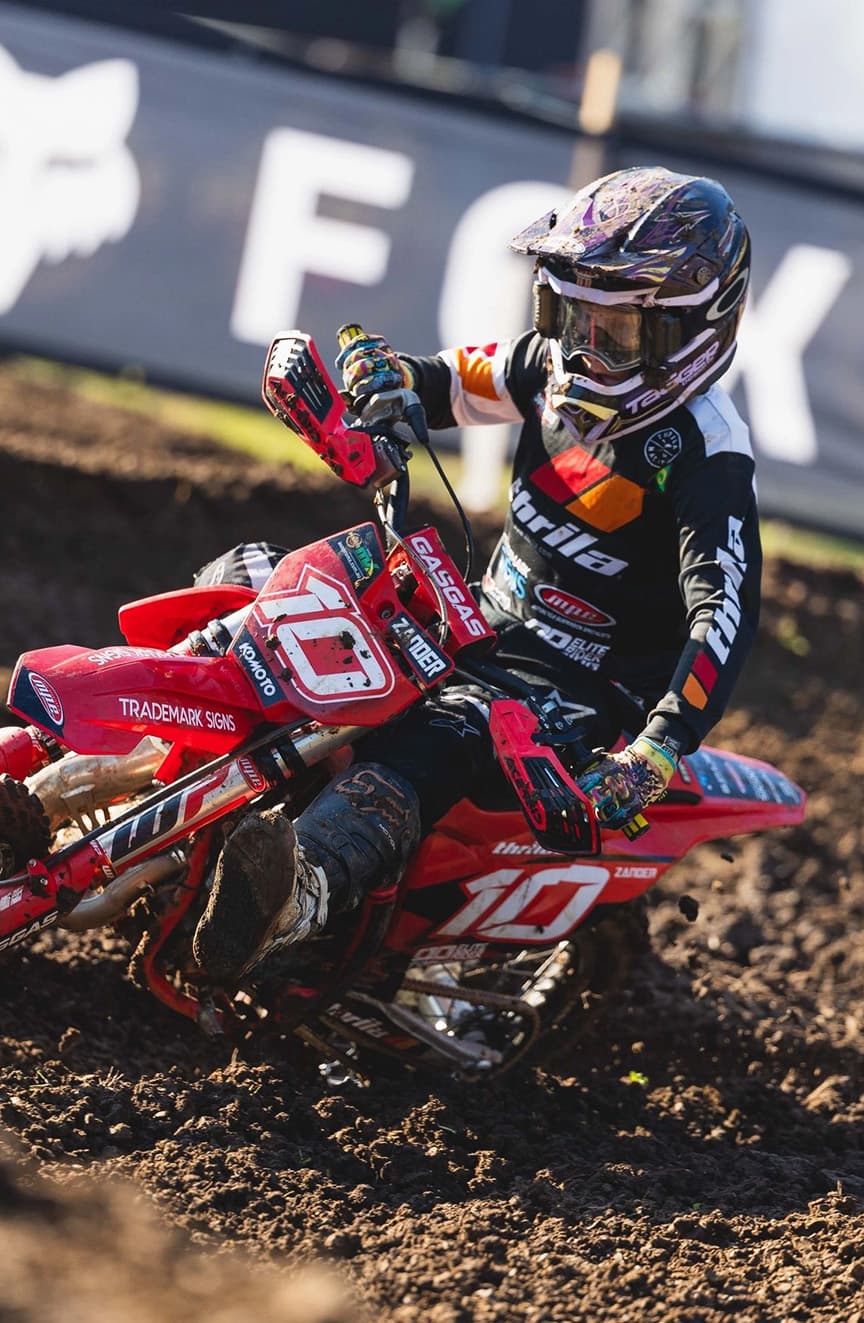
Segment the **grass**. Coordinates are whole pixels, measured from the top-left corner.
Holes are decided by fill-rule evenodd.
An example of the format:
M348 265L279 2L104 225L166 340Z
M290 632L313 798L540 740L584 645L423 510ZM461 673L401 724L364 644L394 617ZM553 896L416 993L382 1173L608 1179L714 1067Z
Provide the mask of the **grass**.
M231 404L152 387L136 378L106 375L41 359L21 358L14 361L14 371L28 381L66 388L93 402L148 415L169 429L205 437L274 465L288 464L299 472L320 472L323 464L308 447L293 439L264 408ZM843 567L864 572L864 542L805 529L774 519L762 521L763 543L766 553L806 564ZM441 483L428 457L418 447L411 465L412 490L432 500L442 496ZM451 453L443 456L450 479L458 489L461 467L459 457ZM506 504L506 475L502 478L499 507L502 518Z
M14 361L15 374L32 383L68 389L92 402L146 415L166 428L206 438L274 465L287 465L299 472L322 473L324 466L315 453L270 415L263 403L258 407L238 405L156 388L130 377L114 377L41 359L21 358ZM412 490L418 495L437 500L442 494L441 482L428 456L417 448L411 466ZM453 483L458 484L461 466L459 458L451 455L446 457L447 473Z

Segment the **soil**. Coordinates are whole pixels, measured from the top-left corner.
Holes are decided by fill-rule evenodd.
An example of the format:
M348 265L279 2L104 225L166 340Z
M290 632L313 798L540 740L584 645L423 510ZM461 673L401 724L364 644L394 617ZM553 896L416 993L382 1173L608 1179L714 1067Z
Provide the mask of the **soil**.
M864 863L862 852L864 590L855 574L773 560L766 566L764 627L732 709L710 741L774 761L809 791L808 819L800 829L699 848L650 895L654 951L585 1037L556 1067L485 1086L407 1077L335 1089L293 1061L245 1062L210 1044L127 980L123 940L113 935L64 936L50 931L0 962L0 1118L9 1137L0 1156L0 1220L7 1250L0 1282L0 1320L291 1319L337 1323L363 1317L388 1323L593 1320L717 1323L734 1313L741 1320L864 1320ZM365 505L325 473L316 485L132 416L22 383L9 365L0 369L0 486L3 496L0 666L8 669L21 649L63 642L102 644L117 640L116 605L185 581L204 560L245 537L299 544L365 516Z

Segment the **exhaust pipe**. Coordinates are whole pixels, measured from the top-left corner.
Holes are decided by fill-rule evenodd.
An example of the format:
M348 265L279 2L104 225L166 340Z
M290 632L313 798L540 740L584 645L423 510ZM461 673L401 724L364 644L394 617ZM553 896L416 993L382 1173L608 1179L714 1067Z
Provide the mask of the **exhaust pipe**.
M27 780L28 787L40 800L54 830L66 820L78 820L86 815L94 818L96 811L150 786L156 771L165 758L166 745L147 735L128 755L86 755L70 754L38 771Z
M183 849L175 848L132 867L108 884L100 893L85 896L69 913L57 919L57 926L73 932L80 932L109 924L122 916L136 899L150 886L180 871L186 865L186 857Z

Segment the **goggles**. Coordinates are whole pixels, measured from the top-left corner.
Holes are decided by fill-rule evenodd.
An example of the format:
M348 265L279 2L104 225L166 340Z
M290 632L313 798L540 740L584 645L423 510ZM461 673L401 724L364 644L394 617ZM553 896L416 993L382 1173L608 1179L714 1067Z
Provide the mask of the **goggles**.
M605 291L558 277L545 266L538 266L534 288L534 326L547 338L558 341L565 361L579 355L593 358L609 371L614 373L640 366L649 368L662 363L679 349L694 332L690 316L690 305L704 300L706 291L698 295L658 300L654 288L634 288L625 292ZM707 290L708 295L718 287L715 280Z
M641 336L642 314L640 309L634 306L603 307L585 303L566 297L558 297L557 336L564 357L568 359L578 354L590 355L611 370L625 369L639 364L641 357Z

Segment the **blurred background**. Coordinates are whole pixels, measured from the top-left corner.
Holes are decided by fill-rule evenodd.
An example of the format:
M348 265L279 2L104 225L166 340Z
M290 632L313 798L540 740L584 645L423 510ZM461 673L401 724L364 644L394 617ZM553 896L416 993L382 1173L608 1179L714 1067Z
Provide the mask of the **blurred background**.
M446 343L481 343L519 333L529 322L530 264L506 248L512 234L588 179L628 164L647 163L718 177L733 195L754 234L754 282L736 360L726 382L751 425L758 453L762 511L794 523L864 539L864 397L861 319L864 243L864 9L857 0L823 0L814 42L814 11L804 0L446 0L317 0L145 4L80 0L58 5L0 3L0 345L7 352L84 365L215 398L255 404L266 345L277 330L299 325L333 358L337 325L356 319L406 351L431 352ZM511 436L507 428L444 437L462 452L461 492L474 510L501 502Z

